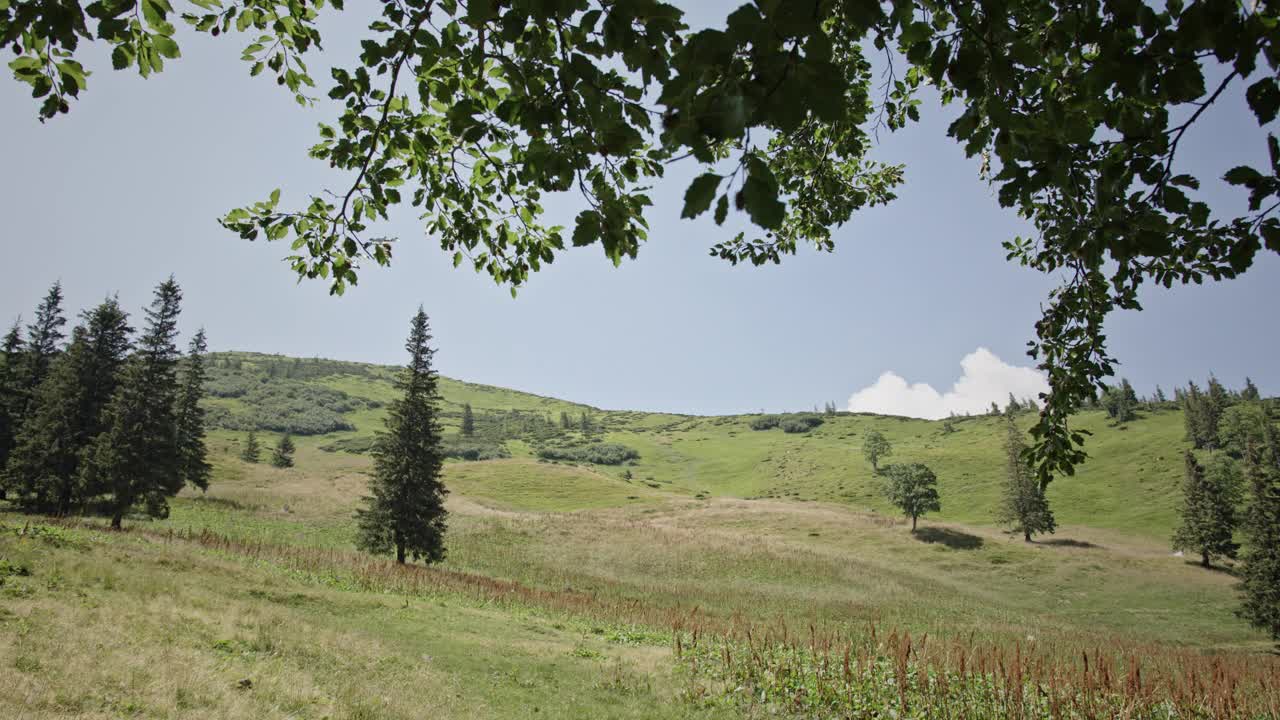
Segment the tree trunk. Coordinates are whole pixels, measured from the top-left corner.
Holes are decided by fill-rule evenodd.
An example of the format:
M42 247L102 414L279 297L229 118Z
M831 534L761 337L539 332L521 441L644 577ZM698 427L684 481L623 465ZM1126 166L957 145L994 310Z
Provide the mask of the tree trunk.
M397 544L396 548L397 556L397 564L404 564L406 557L405 545L401 542Z
M1032 538L1031 534L1029 530L1024 530L1024 538L1025 542L1031 542Z
M916 532L917 526L917 516L913 514L912 519L912 533Z
M120 530L122 526L122 521L123 511L116 511L112 517L111 528L115 530Z
M1210 555L1206 552L1202 552L1202 559L1201 563L1203 568L1210 568Z

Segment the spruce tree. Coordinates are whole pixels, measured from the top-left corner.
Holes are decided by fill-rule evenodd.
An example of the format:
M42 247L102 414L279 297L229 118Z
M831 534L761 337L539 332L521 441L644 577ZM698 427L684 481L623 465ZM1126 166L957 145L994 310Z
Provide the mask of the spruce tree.
M59 350L59 343L65 338L62 329L66 322L62 309L63 297L60 282L55 282L50 288L41 304L37 308L35 322L27 327L26 357L25 370L23 381L28 405L33 401L36 389L48 374L53 360Z
M468 437L474 435L475 428L473 412L469 403L464 404L463 415L461 426L461 434Z
M894 465L888 468L889 479L885 486L885 493L888 500L912 520L912 533L916 531L918 518L928 512L941 510L940 500L937 490L937 478L931 469L920 463Z
M1250 493L1250 504L1247 511L1244 530L1248 542L1241 573L1243 579L1240 588L1244 597L1240 614L1252 624L1268 632L1273 640L1280 641L1280 443L1274 427L1268 424L1266 428L1266 442L1260 445L1251 444L1245 455L1245 464Z
M1187 389L1183 394L1183 408L1187 439L1198 449L1209 447L1216 437L1212 439L1208 437L1209 417L1208 403L1204 395L1193 381L1189 381Z
M255 464L260 462L261 452L261 447L254 430L250 430L246 438L244 446L240 454L240 459L246 462Z
M1005 444L1006 462L1006 483L997 517L999 522L1023 534L1025 542L1031 542L1033 534L1053 533L1057 527L1043 490L1025 456L1026 445L1022 434L1011 415L1007 423Z
M205 371L205 354L207 350L205 331L202 327L190 341L182 376L182 385L176 410L177 420L176 428L179 458L179 471L183 482L206 492L210 480L212 468L207 459L207 450L205 439L204 409L199 404L204 395Z
M17 501L28 510L65 515L91 497L92 493L82 486L80 472L83 458L92 440L103 431L105 409L117 387L120 373L130 349L131 328L128 324L128 315L112 297L82 316L83 323L75 328L69 348L53 362L48 375L38 388L29 413L17 437L6 473L8 485L15 493Z
M5 470L14 443L21 417L23 397L22 390L22 364L25 359L20 331L20 318L11 328L0 345L0 500L5 500L7 493Z
M296 449L290 435L287 431L280 438L272 452L271 463L274 467L281 468L286 468L294 466L293 456Z
M177 366L180 355L175 343L182 291L171 276L157 287L151 306L147 311L147 327L139 341L137 351L125 366L120 384L107 409L105 430L92 442L84 472L84 479L91 492L103 494L113 528L119 528L124 515L139 504L152 517L165 517L169 513L167 500L181 489L183 480L176 432Z
M397 389L404 395L390 406L386 421L386 430L378 436L373 449L375 464L369 495L364 500L365 507L357 512L359 548L374 553L395 553L398 563L404 563L407 555L430 562L437 562L445 557L444 537L447 513L443 504L447 491L441 480L443 459L438 411L437 375L432 366L433 349L429 347L430 336L426 313L420 308L411 323L411 330L406 346L411 360L397 380Z
M1158 404L1164 404L1167 400L1165 393L1158 384L1155 389L1154 396L1154 402Z
M1203 413L1203 425L1202 432L1205 439L1205 447L1216 448L1218 441L1218 429L1221 418L1226 409L1232 405L1231 395L1219 381L1211 375L1209 379L1205 396L1205 407Z
M1255 401L1260 399L1260 394L1258 389L1251 379L1252 378L1246 377L1245 382L1245 386L1241 393L1241 399L1245 401Z
M1174 550L1200 554L1202 567L1210 567L1213 558L1220 556L1235 558L1239 546L1232 538L1237 525L1236 506L1239 501L1239 479L1233 462L1225 456L1218 456L1207 472L1197 461L1192 452L1188 451L1184 455L1185 474L1181 515L1182 520L1173 537L1172 546Z

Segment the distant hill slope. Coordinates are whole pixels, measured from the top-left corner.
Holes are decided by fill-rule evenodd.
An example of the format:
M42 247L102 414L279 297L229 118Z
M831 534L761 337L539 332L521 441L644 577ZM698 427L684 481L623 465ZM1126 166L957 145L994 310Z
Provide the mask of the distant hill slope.
M937 519L991 525L1003 478L1003 418L987 416L954 418L948 433L944 422L848 413L824 417L821 424L807 432L786 433L781 427L753 431L754 415L711 417L605 410L507 389L441 378L446 434L456 437L465 402L471 404L477 420L477 435L464 443L519 458L554 457L560 465L581 464L617 479L627 474L639 494L660 491L693 497L721 496L834 502L864 509L890 511L880 492L881 481L861 455L864 434L875 428L894 444L889 462L921 461L938 474L943 508ZM208 406L212 423L232 438L247 430L296 433L303 443L324 449L362 452L381 425L386 403L395 398L395 368L368 364L236 352L212 354ZM1150 537L1167 537L1174 527L1182 473L1182 452L1187 448L1182 413L1174 404L1143 410L1137 420L1117 426L1100 411L1081 413L1076 426L1094 433L1086 445L1091 458L1074 477L1058 478L1048 493L1060 524L1112 528ZM622 466L593 463L579 451L604 442L636 450L640 456ZM565 479L581 494L580 476ZM1029 427L1034 416L1026 413L1018 421Z

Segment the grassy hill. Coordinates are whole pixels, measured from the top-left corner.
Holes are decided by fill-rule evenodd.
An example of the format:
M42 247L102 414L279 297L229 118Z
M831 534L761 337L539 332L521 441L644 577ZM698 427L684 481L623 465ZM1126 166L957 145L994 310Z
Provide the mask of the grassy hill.
M371 464L365 450L395 392L391 367L226 352L213 356L210 447L216 475L208 494L184 491L165 520L130 519L128 534L103 532L96 520L46 524L0 509L0 709L25 708L23 717L308 717L350 718L445 717L856 717L869 707L881 716L932 717L943 709L973 717L1053 717L1052 697L1081 717L1242 716L1278 714L1280 665L1261 636L1236 617L1232 574L1204 570L1168 552L1181 481L1184 423L1176 408L1145 410L1137 420L1117 427L1096 411L1076 419L1092 433L1089 464L1049 487L1060 531L1031 545L1005 533L991 520L1002 477L1002 418L975 417L943 422L839 413L806 433L751 429L758 416L705 417L610 411L504 389L442 379L446 434L456 436L464 402L477 414L476 446L501 449L502 458L448 463L449 556L439 567L404 569L353 551L353 519ZM861 455L862 438L874 428L894 443L892 461L924 461L938 473L943 512L926 517L914 536L879 496L879 479ZM251 426L270 444L283 429L297 433L296 467L282 470L239 460L239 446ZM619 465L547 458L611 456L587 451L603 444L633 449L639 456ZM960 694L920 680L940 673L965 690ZM1030 687L1039 689L1018 713L1007 703Z

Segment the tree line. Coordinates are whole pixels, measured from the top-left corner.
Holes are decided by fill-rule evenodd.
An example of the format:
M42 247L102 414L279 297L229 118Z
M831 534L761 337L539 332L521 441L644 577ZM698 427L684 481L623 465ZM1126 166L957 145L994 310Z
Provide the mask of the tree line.
M34 321L23 329L20 318L5 335L0 352L0 499L7 499L22 511L49 514L98 513L110 517L112 528L119 528L125 515L138 509L155 518L168 515L168 499L188 485L206 490L212 475L205 442L205 418L200 403L204 393L206 340L203 328L194 333L184 358L177 345L182 292L172 275L156 287L139 336L115 296L82 313L68 340L61 283L54 283L36 309Z

